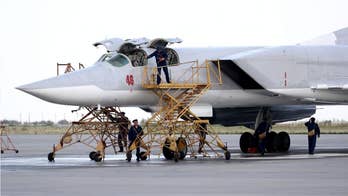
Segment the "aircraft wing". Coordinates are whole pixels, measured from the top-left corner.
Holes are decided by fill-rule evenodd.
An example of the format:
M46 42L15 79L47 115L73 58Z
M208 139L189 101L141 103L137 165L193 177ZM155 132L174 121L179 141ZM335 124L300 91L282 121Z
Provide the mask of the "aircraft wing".
M347 27L345 28L344 28L328 34L320 36L314 39L300 43L300 45L348 45L348 27Z
M272 47L257 49L230 55L220 59L221 71L243 89L248 90L260 90L254 92L272 96L285 96L305 104L309 103L318 104L348 104L348 45L324 45L303 46L298 45L296 46L288 46ZM348 37L348 28L337 32L339 32L340 37L336 41L337 44L345 44L345 37Z

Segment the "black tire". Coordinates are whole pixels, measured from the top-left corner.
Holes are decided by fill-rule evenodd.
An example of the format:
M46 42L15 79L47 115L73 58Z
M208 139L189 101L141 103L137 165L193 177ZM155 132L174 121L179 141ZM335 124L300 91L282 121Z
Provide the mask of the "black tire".
M5 151L1 150L1 154L5 153L3 152Z
M91 160L95 160L94 159L96 153L97 152L93 151L89 153L89 157Z
M166 142L165 143L162 149L162 152L164 156L167 160L172 160L174 157L174 151L170 150L169 148L170 144Z
M252 134L248 132L245 132L241 135L239 145L240 143L240 148L243 153L247 153L248 152L248 148L252 147L253 145L253 141L254 139Z
M183 137L179 137L176 141L178 149L179 157L178 156L179 160L183 160L186 157L188 149L187 147L187 143L185 139Z
M94 159L92 159L96 162L101 162L103 157L102 156L99 152L96 152L94 156Z
M55 153L54 152L50 152L48 155L48 160L49 162L53 162L55 157Z
M230 160L231 156L231 153L229 151L225 151L224 156L225 154L225 160Z
M276 141L277 137L277 133L273 131L271 131L267 136L266 148L267 152L272 153L277 151L277 145Z
M289 150L291 141L290 140L289 134L286 132L281 132L279 133L278 134L278 141L277 150L280 152L287 152Z
M178 152L175 152L174 155L174 161L177 162L179 161L179 156L180 156Z
M128 162L130 162L132 157L132 152L130 151L129 150L126 154L126 158Z
M141 151L143 152L140 152L140 159L144 161L147 159L147 156L145 151Z
M19 153L19 150L15 150L15 153Z

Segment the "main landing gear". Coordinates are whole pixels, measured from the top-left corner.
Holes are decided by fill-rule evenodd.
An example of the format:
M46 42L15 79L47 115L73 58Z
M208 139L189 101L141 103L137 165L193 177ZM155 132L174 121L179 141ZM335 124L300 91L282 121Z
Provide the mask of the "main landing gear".
M279 152L283 153L288 151L290 147L290 138L288 133L283 131L278 133L271 131L266 135L265 142L265 148L266 152L270 153ZM254 153L259 152L258 145L258 138L251 133L249 132L244 132L241 136L239 142L241 151L244 153ZM262 107L259 112L256 118L255 123L255 129L260 124L262 120L267 122L267 123L271 125L272 119L272 115L269 107Z
M286 152L289 150L290 144L290 138L288 133L286 132L281 132L277 133L273 131L272 131L267 135L266 140L266 152L272 153L277 152ZM257 142L257 138L253 137L255 136L249 132L245 132L241 135L239 143L240 147L240 148L243 153L255 153L259 151Z

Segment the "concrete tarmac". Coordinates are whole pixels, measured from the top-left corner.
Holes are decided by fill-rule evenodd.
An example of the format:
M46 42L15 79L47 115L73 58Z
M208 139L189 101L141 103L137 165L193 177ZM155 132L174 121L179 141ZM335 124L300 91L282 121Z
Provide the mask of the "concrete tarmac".
M348 135L323 135L318 142L317 150L315 155L307 155L307 139L305 135L291 135L292 146L288 154L267 154L263 157L256 155L249 155L241 154L238 149L239 135L224 135L223 140L228 142L228 147L233 150L231 160L227 161L221 158L201 158L196 159L190 158L180 162L167 161L160 157L152 156L150 160L138 162L133 160L130 164L124 160L124 154L108 155L104 162L96 163L88 158L88 154L91 150L82 145L76 145L58 152L54 163L48 163L46 154L51 150L51 146L59 140L57 135L13 135L12 140L18 145L19 153L7 152L1 156L1 196L24 195L28 196L47 195L159 195L292 195L348 195L348 171L346 167L348 163Z

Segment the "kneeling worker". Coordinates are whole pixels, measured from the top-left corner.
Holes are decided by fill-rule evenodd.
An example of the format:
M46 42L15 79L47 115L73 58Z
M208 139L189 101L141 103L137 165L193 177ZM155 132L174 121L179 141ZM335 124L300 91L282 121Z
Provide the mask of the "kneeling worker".
M134 141L136 146L136 151L137 161L140 161L140 137L144 134L142 128L138 123L138 120L136 119L132 121L133 123L133 127L132 125L128 133L128 139L130 144L129 144L128 148L129 150Z
M320 129L317 123L315 123L315 119L313 116L309 121L305 123L306 128L307 126L308 132L308 149L309 154L314 154L314 150L316 145L316 137L320 138Z

